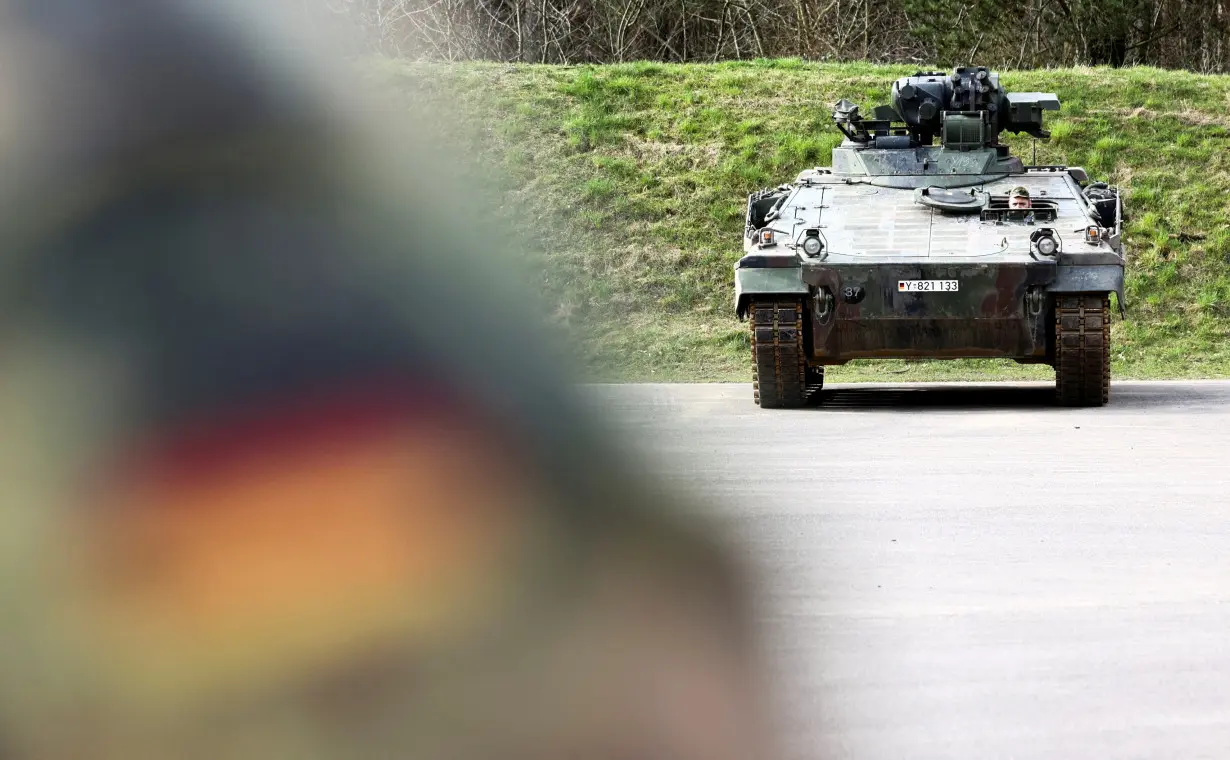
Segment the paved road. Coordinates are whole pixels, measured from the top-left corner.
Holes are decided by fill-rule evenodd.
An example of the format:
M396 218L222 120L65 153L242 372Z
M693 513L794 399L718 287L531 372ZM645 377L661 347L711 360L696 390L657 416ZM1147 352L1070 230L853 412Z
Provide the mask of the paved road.
M1230 383L1116 383L1110 406L1092 411L1051 408L1048 385L833 387L817 409L758 411L745 384L599 387L599 402L624 430L644 441L656 465L677 483L706 496L706 508L726 517L763 574L760 602L776 667L788 757L898 760L905 758L1227 758L1230 749Z

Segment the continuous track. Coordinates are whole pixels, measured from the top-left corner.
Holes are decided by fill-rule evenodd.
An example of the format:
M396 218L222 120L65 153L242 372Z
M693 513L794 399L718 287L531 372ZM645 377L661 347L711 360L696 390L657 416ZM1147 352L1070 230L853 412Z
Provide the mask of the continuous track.
M1108 294L1077 294L1057 296L1055 312L1055 345L1056 397L1058 403L1065 406L1102 406L1109 402L1110 368L1110 307Z
M823 382L823 367L808 368L804 344L803 304L797 300L753 301L750 311L751 344L753 355L753 386L756 403L763 408L793 408L805 405L809 397L819 389Z

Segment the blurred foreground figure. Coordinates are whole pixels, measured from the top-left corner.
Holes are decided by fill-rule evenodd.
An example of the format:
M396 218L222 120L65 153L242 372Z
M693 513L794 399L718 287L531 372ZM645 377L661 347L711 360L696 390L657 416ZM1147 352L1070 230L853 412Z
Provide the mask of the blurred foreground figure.
M4 416L0 606L6 618L0 657L0 755L25 758L697 758L764 758L758 679L738 574L717 548L626 466L578 404L513 284L499 231L485 228L476 197L445 186L447 163L425 160L432 148L349 119L367 107L338 98L336 84L284 50L303 43L289 33L270 35L267 19L223 14L216 3L42 1L5 6L0 43L0 145L6 165L0 199L0 411Z

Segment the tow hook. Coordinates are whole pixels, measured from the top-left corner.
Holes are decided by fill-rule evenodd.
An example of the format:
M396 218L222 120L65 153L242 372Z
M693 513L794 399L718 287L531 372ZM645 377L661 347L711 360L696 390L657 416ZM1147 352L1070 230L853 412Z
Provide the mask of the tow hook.
M834 311L834 296L827 288L821 287L814 297L814 313L819 324L826 324L832 319Z
M1025 304L1029 315L1033 316L1037 316L1042 310L1044 302L1044 295L1041 288L1035 286L1027 289L1025 296Z

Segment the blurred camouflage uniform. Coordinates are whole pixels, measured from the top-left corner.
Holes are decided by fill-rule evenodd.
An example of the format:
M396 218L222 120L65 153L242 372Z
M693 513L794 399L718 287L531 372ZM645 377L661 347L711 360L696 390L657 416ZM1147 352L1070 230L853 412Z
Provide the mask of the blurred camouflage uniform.
M761 708L741 576L707 534L672 513L679 505L648 485L586 411L517 282L515 256L494 256L507 236L486 226L477 189L448 185L449 163L367 99L343 99L327 70L340 62L288 53L302 41L252 15L223 14L215 4L41 0L5 7L0 145L7 165L0 202L6 253L0 274L0 411L6 415L4 524L9 527L0 567L0 601L12 614L12 635L0 658L0 729L16 757L157 757L740 758L763 756ZM457 543L410 585L413 540L380 543L390 516L364 498L408 485L407 526ZM313 540L321 559L283 557L303 577L285 578L228 544L221 519L270 532L270 558ZM204 600L198 619L158 584L181 570L227 598ZM244 606L257 589L302 589L320 583L320 597L305 607ZM109 597L116 589L160 598L153 625ZM307 483L344 493L344 511L325 494L298 520L293 497ZM155 472L158 486L138 499L110 486L132 472ZM256 486L218 490L210 473L253 469ZM364 554L389 559L393 580L365 571ZM333 529L361 536L375 548L328 544ZM381 610L363 609L356 597L372 577ZM160 536L181 543L193 556L159 556ZM427 466L387 472L376 460ZM238 556L251 566L203 568ZM352 456L351 471L321 474ZM322 537L309 522L334 519Z

